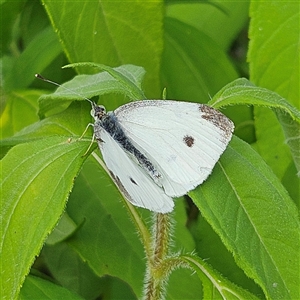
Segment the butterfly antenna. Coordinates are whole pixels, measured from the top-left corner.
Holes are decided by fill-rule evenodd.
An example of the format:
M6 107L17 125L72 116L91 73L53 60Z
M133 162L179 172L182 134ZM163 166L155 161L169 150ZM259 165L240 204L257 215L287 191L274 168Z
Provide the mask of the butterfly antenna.
M93 107L96 105L94 102L87 98L72 90L63 86L62 85L48 79L39 74L35 74L35 77L41 80L57 86L63 88L63 89L72 93L80 97L89 102L90 102Z

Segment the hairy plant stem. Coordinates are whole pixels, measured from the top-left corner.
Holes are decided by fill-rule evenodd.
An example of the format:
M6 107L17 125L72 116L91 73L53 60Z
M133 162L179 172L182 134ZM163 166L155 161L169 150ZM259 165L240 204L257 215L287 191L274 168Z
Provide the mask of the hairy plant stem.
M144 288L144 300L159 300L163 299L165 280L168 274L168 270L162 268L164 260L167 256L169 251L170 237L170 215L158 213L156 216L156 219L153 226L152 235L152 246L151 255L148 259L146 278Z

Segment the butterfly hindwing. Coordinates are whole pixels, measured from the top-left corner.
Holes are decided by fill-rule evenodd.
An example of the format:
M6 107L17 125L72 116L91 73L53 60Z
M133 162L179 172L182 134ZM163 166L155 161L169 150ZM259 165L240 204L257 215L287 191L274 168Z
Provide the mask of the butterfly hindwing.
M111 176L119 189L129 202L136 206L142 207L154 211L164 213L172 211L174 206L174 203L171 197L167 196L164 192L149 176L139 165L135 163L112 137L102 128L95 128L95 134L98 141L101 152L106 165L110 172Z

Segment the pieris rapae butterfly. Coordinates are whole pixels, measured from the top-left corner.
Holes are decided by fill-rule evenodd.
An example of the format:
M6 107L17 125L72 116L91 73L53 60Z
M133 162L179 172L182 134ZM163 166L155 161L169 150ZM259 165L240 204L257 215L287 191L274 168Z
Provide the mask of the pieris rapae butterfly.
M230 141L234 127L233 123L224 115L213 108L203 104L166 100L145 100L132 102L120 107L113 112L106 112L104 106L98 105L86 98L92 105L91 115L95 118L94 129L94 136L97 141L105 163L113 180L127 200L136 206L142 207L156 212L167 213L173 211L174 203L172 197L182 196L203 182L209 175ZM36 77L53 84L60 85L37 74Z
M206 105L194 103L165 100L144 100L129 103L120 107L113 112L106 112L103 106L92 103L92 109L91 113L95 120L94 127L94 134L102 154L105 163L114 181L127 200L133 204L156 212L165 213L172 211L174 206L173 197L182 196L200 184L208 177L216 163L230 141L234 127L233 123L224 115L218 111Z

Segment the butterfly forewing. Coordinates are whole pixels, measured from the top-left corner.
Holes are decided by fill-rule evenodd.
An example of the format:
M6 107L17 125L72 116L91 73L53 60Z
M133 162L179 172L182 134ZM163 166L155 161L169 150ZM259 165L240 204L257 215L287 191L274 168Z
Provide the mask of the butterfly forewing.
M161 174L158 184L162 185L166 194L173 197L185 194L192 189L203 182L208 176L229 142L232 136L233 124L228 118L216 110L208 106L196 103L182 102L167 100L146 100L129 103L120 107L115 111L116 117L130 140L153 164Z

